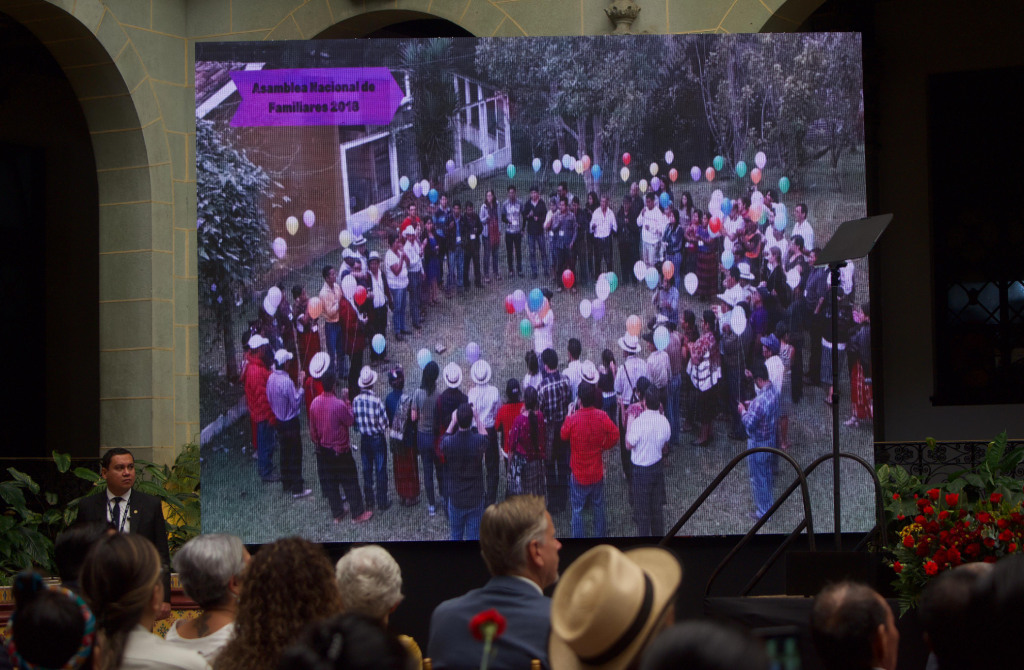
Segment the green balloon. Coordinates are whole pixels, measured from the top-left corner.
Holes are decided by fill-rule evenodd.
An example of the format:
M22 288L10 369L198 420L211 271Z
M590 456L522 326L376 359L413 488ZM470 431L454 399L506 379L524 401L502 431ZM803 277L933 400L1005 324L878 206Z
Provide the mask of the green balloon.
M745 162L740 161L736 164L735 169L736 174L739 178L743 178L746 175L747 169Z
M521 320L520 327L520 333L524 338L528 338L532 337L533 333L533 328L532 323L527 319L525 318Z
M759 221L759 225L764 225L767 221L767 211L763 210Z
M609 272L605 275L609 284L610 292L613 293L616 289L618 285L617 277L614 272Z
M713 159L713 165L716 171L721 171L724 165L724 159L720 154Z
M778 185L779 189L783 194L787 193L790 187L790 180L784 176L779 179Z
M510 163L507 167L507 175L509 179L511 179L515 177L516 173L516 169L514 165Z

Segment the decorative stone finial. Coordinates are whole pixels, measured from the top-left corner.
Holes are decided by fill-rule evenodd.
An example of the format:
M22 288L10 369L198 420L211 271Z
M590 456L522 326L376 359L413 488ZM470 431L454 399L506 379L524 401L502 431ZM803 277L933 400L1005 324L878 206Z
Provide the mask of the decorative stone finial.
M614 0L605 10L606 14L615 26L613 34L629 34L631 26L636 19L641 10L640 6L633 0Z

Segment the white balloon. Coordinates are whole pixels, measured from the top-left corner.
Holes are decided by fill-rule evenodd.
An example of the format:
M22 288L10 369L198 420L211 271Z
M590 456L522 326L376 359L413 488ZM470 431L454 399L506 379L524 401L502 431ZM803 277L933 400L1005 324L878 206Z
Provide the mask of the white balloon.
M599 299L603 301L607 299L610 294L610 285L606 277L602 276L596 283L596 292Z
M755 156L755 162L756 166L760 169L764 169L766 162L766 156L764 152L759 151Z
M470 175L467 180L468 185L471 189L475 189L478 183L478 178L474 175Z
M801 275L798 267L794 267L786 272L786 282L789 287L793 289L797 288L799 284L801 279Z
M643 281L646 274L647 267L643 260L637 260L633 267L633 271L634 275L638 281Z
M590 318L592 311L592 305L591 301L587 299L583 299L580 303L579 308L580 313L583 318Z
M671 164L674 160L674 154L672 150L667 150L664 157L667 164Z
M723 192L719 189L715 189L711 195L711 199L720 201L724 198Z
M698 287L699 283L698 276L697 278L696 274L691 272L687 274L684 278L684 288L690 295L694 295Z
M648 183L646 179L641 179L638 185L641 192L642 193L646 193L646 192L648 188Z
M297 233L299 225L298 219L294 216L289 216L286 220L286 228L287 232L291 235L295 235Z
M652 162L649 168L650 172L652 176L656 176L657 175L659 171L659 167L657 163L653 162Z
M372 222L373 221L377 221L379 218L379 208L375 205L371 205L368 210L368 214Z
M420 183L422 193L425 195L429 192L430 188L430 183L427 179L423 179Z
M286 255L287 249L287 243L283 238L279 237L274 240L272 244L272 248L274 253L278 259L282 259Z
M755 191L750 195L752 205L762 205L764 200L764 195L759 191Z
M562 164L560 161L556 160L552 163L552 170L557 174L561 172L562 168Z
M308 228L312 227L315 223L315 213L311 210L306 210L303 214L303 221L306 227Z
M747 321L746 312L741 307L737 307L732 310L730 322L732 329L737 335L741 335L745 332L747 325Z
M276 311L282 300L282 292L277 286L273 286L268 290L267 297L267 301L273 308Z
M348 299L352 300L355 294L357 287L357 282L354 276L350 274L343 279L341 283L343 295Z

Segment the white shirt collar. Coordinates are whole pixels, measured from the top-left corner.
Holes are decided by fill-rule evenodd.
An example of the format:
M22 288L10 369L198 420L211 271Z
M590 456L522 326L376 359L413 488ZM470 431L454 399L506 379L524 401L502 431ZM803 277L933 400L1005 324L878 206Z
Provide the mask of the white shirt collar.
M128 503L131 495L132 489L129 489L124 495L119 496L124 503ZM116 497L111 490L107 487L106 493L108 504Z

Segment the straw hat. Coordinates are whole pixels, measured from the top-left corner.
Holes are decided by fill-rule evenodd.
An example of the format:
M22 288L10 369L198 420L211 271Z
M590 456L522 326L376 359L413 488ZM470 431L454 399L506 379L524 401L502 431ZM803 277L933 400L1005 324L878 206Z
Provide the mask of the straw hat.
M660 547L642 547L623 552L610 545L599 545L586 552L570 565L559 581L552 598L549 649L549 666L563 670L589 669L622 670L630 666L649 640L675 596L682 579L682 566L672 553Z
M640 352L639 339L634 335L626 334L618 339L618 346L625 352L635 354Z
M484 360L477 360L471 367L471 377L474 382L479 385L485 385L490 381L492 372L489 363Z
M315 379L320 379L330 366L330 356L325 352L318 352L311 358L309 365L309 371L311 376Z
M599 374L594 363L588 360L583 362L581 368L581 377L582 381L591 384L596 385L599 380Z
M443 378L448 388L456 388L460 386L462 381L462 372L460 367L457 363L451 362L446 365L443 371Z
M358 384L361 389L370 389L376 384L378 376L376 372L369 366L364 366L361 371L358 380Z

